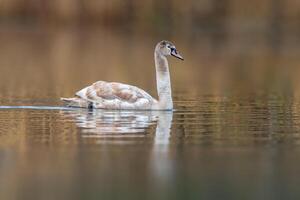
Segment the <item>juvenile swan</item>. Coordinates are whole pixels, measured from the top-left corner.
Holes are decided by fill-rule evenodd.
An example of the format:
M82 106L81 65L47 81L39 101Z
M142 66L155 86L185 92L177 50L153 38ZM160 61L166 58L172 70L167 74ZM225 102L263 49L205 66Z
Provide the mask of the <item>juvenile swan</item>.
M66 106L77 107L107 109L120 109L143 110L169 110L173 109L173 103L172 99L170 78L168 62L166 56L170 55L182 60L184 59L178 52L173 44L168 41L161 41L156 45L154 53L156 72L157 89L158 95L158 100L152 97L145 91L134 86L120 83L112 82L99 81L77 92L74 98L60 98L64 102Z

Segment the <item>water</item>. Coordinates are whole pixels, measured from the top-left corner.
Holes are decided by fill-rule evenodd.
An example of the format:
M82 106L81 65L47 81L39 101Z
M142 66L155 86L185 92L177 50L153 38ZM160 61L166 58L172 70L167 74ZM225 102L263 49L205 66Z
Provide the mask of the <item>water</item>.
M274 51L264 43L255 43L256 49L252 49L250 44L243 49L233 41L223 49L215 51L212 44L202 43L198 46L179 38L173 38L178 48L186 58L184 62L170 60L175 104L176 110L172 112L130 111L89 111L82 109L70 109L62 107L58 97L68 97L82 87L99 79L124 82L140 86L155 95L153 59L153 47L157 39L134 36L129 37L118 33L99 30L89 32L57 31L20 31L5 29L0 32L1 45L0 54L0 193L1 199L255 199L299 199L300 140L300 109L298 75L299 52L292 46L282 46L282 52Z

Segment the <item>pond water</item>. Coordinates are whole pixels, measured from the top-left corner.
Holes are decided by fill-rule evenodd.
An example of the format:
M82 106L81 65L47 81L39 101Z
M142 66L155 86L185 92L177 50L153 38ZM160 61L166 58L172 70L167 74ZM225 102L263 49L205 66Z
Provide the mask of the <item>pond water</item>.
M170 58L175 112L128 111L113 111L74 109L64 109L58 98L71 96L79 89L97 80L107 80L123 82L139 86L155 96L155 74L153 64L153 49L156 42L161 40L154 37L142 37L135 34L125 35L116 31L93 30L89 31L67 30L21 30L9 27L0 29L0 38L0 199L204 199L299 199L300 139L300 116L299 75L300 51L292 41L288 41L275 48L262 37L242 39L236 36L228 36L223 45L217 44L209 38L198 38L193 41L189 39L170 36L185 59L184 63Z

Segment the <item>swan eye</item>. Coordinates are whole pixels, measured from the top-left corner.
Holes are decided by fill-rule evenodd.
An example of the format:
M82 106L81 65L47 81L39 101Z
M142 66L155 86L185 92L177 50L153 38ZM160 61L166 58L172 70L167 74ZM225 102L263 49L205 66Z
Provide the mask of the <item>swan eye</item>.
M177 54L177 52L176 48L172 47L174 48L170 48L172 53L173 53L173 52Z

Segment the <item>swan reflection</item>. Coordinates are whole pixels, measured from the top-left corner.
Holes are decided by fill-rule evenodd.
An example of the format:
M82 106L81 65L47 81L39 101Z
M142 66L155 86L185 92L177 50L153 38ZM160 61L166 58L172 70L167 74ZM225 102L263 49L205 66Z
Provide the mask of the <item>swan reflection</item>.
M167 143L169 138L173 112L155 111L118 111L98 110L94 110L90 111L85 109L79 109L77 110L68 110L62 111L64 117L71 121L75 122L76 126L80 128L82 133L86 133L90 135L95 137L119 135L128 136L137 133L143 133L153 125L157 124L155 142L160 143Z
M155 134L151 134L147 140L151 146L145 147L146 148L150 147L148 156L150 175L158 180L157 187L163 186L171 181L174 174L174 164L170 156L170 133L173 115L173 112L159 111L116 111L96 110L92 111L84 110L70 110L66 111L62 111L65 117L76 123L77 127L79 127L83 137L100 138L105 140L98 140L97 143L114 144L140 144L137 140L129 141L125 138L138 138L147 136L146 132L149 127L155 127L156 124ZM143 154L143 156L147 156L147 154ZM110 138L114 138L111 141Z

